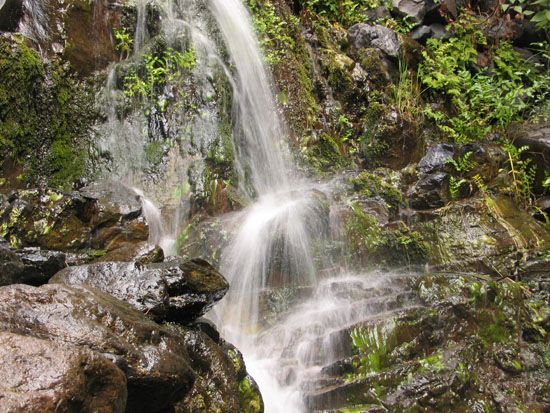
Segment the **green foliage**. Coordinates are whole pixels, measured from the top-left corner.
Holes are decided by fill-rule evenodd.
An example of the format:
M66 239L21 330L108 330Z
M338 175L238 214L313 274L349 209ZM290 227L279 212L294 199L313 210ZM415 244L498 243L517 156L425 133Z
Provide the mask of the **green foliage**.
M546 31L550 31L550 0L537 0L533 2L533 5L538 6L539 10L535 12L535 13L531 19L531 22L535 23L538 28Z
M364 16L362 12L367 9L373 8L377 3L372 0L302 0L303 6L317 14L326 18L333 22L337 22L347 27L364 20Z
M375 261L379 263L385 261L394 266L420 264L424 263L429 254L429 248L423 240L421 235L403 224L395 228L385 228L381 227L375 217L364 213L359 203L353 202L350 206L353 213L345 222L344 229L348 246L352 255L362 258L366 258L367 262Z
M445 365L442 360L442 354L435 354L430 356L429 356L419 360L422 369L427 371L440 372L445 369Z
M239 392L241 403L240 402L241 411L244 413L259 413L263 411L263 404L259 392L255 389L253 387L249 378L250 377L246 377L240 381L239 386Z
M142 64L138 67L131 68L124 78L124 93L129 98L137 98L147 102L161 111L165 110L165 101L158 98L167 82L180 78L183 74L188 73L196 66L196 58L195 51L192 49L182 52L169 48L161 54L146 54L143 58Z
M356 328L351 331L350 335L353 347L356 353L360 355L360 360L356 366L356 373L360 375L367 375L379 372L388 364L388 354L391 350L391 333L394 327L392 322L387 325L377 325L371 328Z
M57 187L65 187L71 184L74 179L84 174L86 165L88 140L93 116L92 100L88 94L90 90L71 76L66 67L60 66L56 60L49 63L44 62L37 53L28 46L22 38L15 37L11 39L0 39L0 152L3 158L9 156L25 165L27 180L34 181L46 176L50 185Z
M477 162L470 160L473 153L471 152L466 152L463 156L459 156L456 160L453 158L448 159L447 163L452 165L457 173L459 173L459 178L452 175L450 177L450 182L449 189L451 197L453 200L458 198L459 192L461 187L469 182L467 179L460 177L474 169L478 166Z
M116 48L120 53L122 58L128 58L132 51L133 44L133 40L131 36L128 32L126 28L122 28L118 29L114 29L114 34L116 42Z
M391 85L391 91L393 102L397 110L402 117L407 117L413 119L418 119L424 114L421 110L421 91L417 76L413 76L408 69L408 65L401 59L399 59L399 79L397 83Z
M287 54L287 53L295 48L295 41L289 34L289 28L287 22L278 15L274 6L270 0L248 0L248 4L253 15L253 22L256 30L260 38L260 43L264 52L267 63L271 65L277 65Z
M448 40L430 39L427 44L427 50L423 52L423 60L419 67L419 75L422 82L433 92L442 94L448 98L453 107L451 116L427 107L425 112L443 132L459 144L484 139L492 130L505 128L513 121L520 120L526 116L537 106L543 103L550 89L549 75L540 75L535 66L521 57L509 43L503 42L492 52L495 65L493 70L483 69L474 70L478 57L478 50L487 45L483 35L472 18L464 18L451 26L456 35Z
M164 144L160 141L152 141L154 142L149 142L146 146L144 150L144 155L147 162L152 165L157 165L161 162L165 152Z
M402 195L400 190L394 186L386 182L380 176L367 172L363 172L358 176L350 180L353 186L354 190L367 197L380 197L385 201L390 211L397 212L398 209L402 202Z
M521 155L529 149L527 145L519 148L515 147L509 140L504 140L501 145L507 156L507 166L503 171L507 172L512 182L512 186L505 191L512 195L518 204L527 207L531 205L533 200L533 196L532 189L536 174L536 166L532 165L531 160Z
M550 0L538 0L534 1L530 0L506 0L501 6L501 11L515 15L514 16L519 16L519 18L530 18L532 22L536 25L538 29L547 31L550 30Z

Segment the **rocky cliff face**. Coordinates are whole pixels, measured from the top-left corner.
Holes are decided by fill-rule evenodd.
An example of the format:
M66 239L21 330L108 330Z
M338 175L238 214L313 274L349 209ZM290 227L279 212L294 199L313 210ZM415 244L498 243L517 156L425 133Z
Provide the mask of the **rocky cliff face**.
M549 338L548 281L550 254L549 203L548 31L528 18L542 10L536 5L521 10L491 2L373 1L247 0L267 62L273 73L279 108L289 124L289 147L305 176L331 182L331 199L322 200L330 242L313 251L321 275L328 256L355 270L398 268L426 272L407 286L419 308L401 311L390 323L370 320L339 332L344 352L305 392L310 410L371 411L545 411L550 407L548 346ZM262 400L236 349L221 339L213 326L199 317L227 291L226 281L204 261L166 260L161 249L150 245L150 229L138 194L120 185L93 183L116 169L114 154L99 144L113 118L121 128L137 127L145 138L135 168L149 187L163 185L156 195L170 212L184 201L188 212L177 244L180 254L217 261L225 237L218 220L223 214L247 206L236 181L231 129L231 88L218 72L205 77L208 93L188 74L194 63L191 49L173 50L160 26L167 17L154 2L0 0L0 238L0 330L6 344L2 352L1 410L132 411L262 411ZM212 118L218 120L207 140L189 134L190 125ZM139 54L133 53L140 24L150 36ZM182 69L153 76L177 58ZM186 162L201 158L200 167ZM199 14L205 3L196 1Z

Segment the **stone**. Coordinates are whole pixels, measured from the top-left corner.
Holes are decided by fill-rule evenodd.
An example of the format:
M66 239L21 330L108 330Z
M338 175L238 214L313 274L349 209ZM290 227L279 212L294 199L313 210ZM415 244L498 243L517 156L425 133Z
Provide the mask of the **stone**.
M0 411L7 412L21 411L30 412L60 412L81 411L114 412L123 413L126 408L127 395L126 378L123 372L107 358L84 347L78 347L57 342L6 332L0 332L0 340L3 344L0 348Z
M420 161L417 166L418 171L425 174L437 171L442 171L446 169L447 163L454 155L454 146L447 144L439 144L429 148L426 154Z
M23 0L0 0L0 31L15 32L20 20L23 15Z
M136 412L156 412L168 408L175 402L182 399L192 387L195 379L195 373L191 367L182 337L153 322L129 305L95 289L80 286L50 285L39 287L16 285L0 288L0 331L15 333L72 345L85 347L109 359L124 372L127 378L128 397L127 411Z
M142 214L141 202L135 193L121 185L110 184L95 184L77 192L67 193L49 189L43 190L34 189L14 191L8 199L0 205L0 237L4 237L14 249L30 247L39 247L43 250L90 254L89 260L130 261L144 256L152 247L147 243L149 236L149 228L145 218ZM150 257L154 262L159 258Z
M440 40L446 39L450 37L451 35L445 28L442 24L434 23L430 25L422 25L417 27L412 30L410 34L411 38L419 42L425 43L427 39L432 38Z
M438 6L434 1L430 0L393 0L392 3L394 10L400 15L406 18L410 18L410 21L415 23L420 24L424 21L425 16L430 12L436 10Z
M61 283L69 285L89 285L128 303L154 320L159 321L173 321L183 323L190 323L207 312L214 304L224 296L228 289L228 284L224 277L205 261L196 259L189 261L175 261L146 265L135 263L111 262L90 264L77 267L68 267L51 278L50 283Z
M424 42L429 38L431 38L432 34L430 27L425 25L421 25L413 29L410 33L411 38L419 42Z
M387 55L394 58L398 57L401 46L397 34L390 29L380 25L374 25L374 26L363 23L359 23L352 26L348 31L350 43L357 49L362 49L371 47L379 49Z
M526 124L512 130L512 136L514 145L518 147L527 146L528 150L525 152L525 156L531 159L533 163L537 168L537 171L534 184L534 188L537 194L542 194L543 190L543 182L546 177L545 173L550 172L550 123L542 123L538 124Z
M411 207L417 209L425 209L438 208L443 206L448 198L448 189L449 175L444 172L434 172L424 176L406 193L409 198Z
M236 369L230 357L206 334L198 331L188 331L185 335L186 348L192 360L201 365L202 374L195 382L193 387L183 400L175 405L175 413L202 411L210 411L228 412L249 411L241 409L239 395L238 379Z
M44 251L38 248L28 248L18 251L13 251L5 244L0 244L0 286L21 283L38 286L47 283L50 278L60 270L67 266L65 262L66 257L64 253L53 251Z
M94 217L93 225L98 226L102 226L136 218L141 215L142 205L138 194L121 183L111 181L94 183L80 190L79 193L82 197L92 200L96 200L98 205L97 216Z

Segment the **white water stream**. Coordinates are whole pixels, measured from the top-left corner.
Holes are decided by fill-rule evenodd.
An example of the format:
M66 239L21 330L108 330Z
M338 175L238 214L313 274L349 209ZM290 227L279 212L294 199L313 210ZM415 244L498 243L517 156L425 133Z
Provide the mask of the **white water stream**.
M220 269L230 282L230 291L209 315L217 324L223 337L242 349L249 372L258 382L268 413L288 413L309 411L302 394L319 377L322 367L337 360L350 327L375 315L386 314L398 307L401 285L397 276L348 274L337 269L322 277L318 276L319 269L331 266L320 253L330 234L330 185L310 182L299 175L288 156L286 127L279 114L272 88L272 79L265 67L249 13L241 0L160 0L163 34L170 46L192 46L196 53L197 63L192 75L196 86L202 96L214 95L212 80L218 72L224 74L232 90L232 135L240 193L249 202L247 207L222 219L229 238L222 251ZM147 187L145 191L134 189L141 197L144 213L150 226L150 242L162 245L168 255L174 252L178 218L166 220L155 204L165 206L171 180L186 184L189 170L201 171L201 150L208 148L217 132L219 120L214 109L205 104L196 119L186 125L193 142L186 149L195 153L187 157L180 151L170 155L173 172L165 174L164 182L148 185L146 174L139 171L143 166L143 149L149 142L142 114L137 112L122 119L117 119L114 102L120 97L113 71L105 92L106 106L113 108L101 132L105 148L113 157L118 168L115 175L131 187ZM303 291L304 296L290 308L286 308L266 327L264 298L268 293L286 290ZM138 0L138 25L135 37L136 54L146 41L146 0ZM177 204L176 217L181 217L182 206Z

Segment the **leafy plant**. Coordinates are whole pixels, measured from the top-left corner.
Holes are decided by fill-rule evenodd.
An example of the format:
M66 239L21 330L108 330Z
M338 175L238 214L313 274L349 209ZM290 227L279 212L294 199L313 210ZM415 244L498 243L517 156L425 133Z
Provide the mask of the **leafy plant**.
M149 54L145 55L141 66L137 68L133 67L127 74L124 79L124 93L129 98L137 98L146 100L162 112L165 108L163 102L157 98L166 83L175 79L192 70L196 63L195 51L191 49L184 52L177 51L170 48L160 55Z
M320 15L325 17L331 21L339 23L347 27L364 20L364 16L362 12L367 9L374 8L375 0L305 0L303 2L306 8Z
M356 328L351 331L350 336L352 341L352 345L355 351L361 356L359 362L356 366L358 375L367 375L381 371L387 363L388 359L388 354L391 349L389 343L391 332L393 328L393 322L387 326L383 325L378 325L371 328Z
M271 65L276 65L284 58L287 52L295 47L295 41L289 34L289 27L287 22L278 15L275 8L270 0L248 0L248 4L253 14L253 22L256 30L260 38L260 44L264 52L266 62Z
M419 67L419 77L429 90L445 95L454 108L447 113L432 110L428 105L425 112L443 132L456 142L460 144L484 139L490 132L496 129L503 130L513 121L519 120L528 115L533 108L544 103L550 88L550 81L547 75L540 74L537 67L524 59L507 43L502 41L496 49L491 50L495 66L492 70L475 68L478 57L478 49L488 46L485 38L472 18L464 18L450 27L457 35L447 40L428 39L427 50L423 52L423 60Z
M423 113L420 109L422 100L421 97L421 91L417 76L416 78L409 72L407 63L403 59L399 59L399 79L397 84L392 85L391 89L393 102L397 110L401 116L418 119L418 117L423 115Z
M501 11L508 13L512 12L521 19L530 17L532 22L541 30L550 30L550 0L538 0L534 1L530 0L506 0L501 6Z
M507 156L507 168L500 171L506 171L512 180L512 187L506 191L510 192L518 203L526 207L531 206L533 199L532 187L535 179L536 171L536 166L531 164L531 159L522 157L525 151L529 150L528 146L523 146L519 148L515 147L509 140L504 140L501 145Z
M550 31L550 0L538 0L533 2L533 5L539 6L540 10L535 13L531 19L531 22L535 23L538 28L546 31Z
M114 29L114 34L116 42L116 48L121 54L121 58L124 59L129 57L132 51L133 44L133 40L128 32L126 28L121 28L117 29Z
M473 153L470 151L461 156L456 159L452 158L447 159L447 163L453 166L455 170L461 176L457 177L450 175L449 188L450 194L452 199L457 199L460 191L460 189L463 185L468 183L469 181L462 176L466 173L470 172L478 166L477 162L470 160Z

